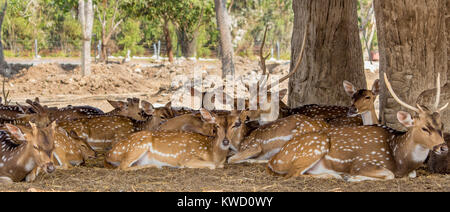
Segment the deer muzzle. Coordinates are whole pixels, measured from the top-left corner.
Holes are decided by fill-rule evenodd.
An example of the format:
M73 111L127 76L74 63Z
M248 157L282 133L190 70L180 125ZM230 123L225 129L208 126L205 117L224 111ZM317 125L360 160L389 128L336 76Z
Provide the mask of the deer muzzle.
M44 169L48 174L49 172L49 174L54 172L55 171L55 167L53 163L51 162L46 164L45 165L45 169Z
M433 148L433 152L437 154L438 155L447 155L448 153L448 145L447 147L446 143L442 143L442 144L434 146Z
M348 111L347 114L348 117L354 117L358 115L358 111L356 107L355 106L351 106Z

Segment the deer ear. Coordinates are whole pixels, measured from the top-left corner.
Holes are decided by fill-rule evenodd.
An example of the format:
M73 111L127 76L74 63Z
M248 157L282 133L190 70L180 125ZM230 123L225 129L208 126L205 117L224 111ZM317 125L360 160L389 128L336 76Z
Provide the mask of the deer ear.
M201 115L203 120L209 123L215 123L216 121L214 116L207 110L203 108L200 109L200 113Z
M284 97L287 93L287 89L283 89L279 91L279 99L283 99Z
M25 136L20 129L20 128L17 127L13 125L6 123L5 125L10 133L16 138L19 140L24 141L25 139L26 141Z
M152 104L144 100L141 101L141 102L143 109L144 112L149 115L153 114L153 113L155 110Z
M379 81L380 83L379 79L376 79L373 84L372 88L372 92L375 96L379 94L380 92L380 86Z
M75 131L71 130L70 131L69 133L70 137L77 139L81 139Z
M347 94L347 96L348 94L351 98L357 91L354 85L351 83L345 80L343 82L343 86L345 91Z
M34 123L30 121L29 123L32 129L33 135L37 135L38 131L37 125Z
M120 101L107 100L110 105L114 107L112 108L116 108L115 109L124 107L126 104L124 102Z
M414 121L409 113L403 111L399 111L397 114L397 118L401 124L403 124L405 127L410 128L408 127L413 127L414 125Z
M171 102L170 100L167 104L166 102L165 108L171 109L172 105L171 107Z

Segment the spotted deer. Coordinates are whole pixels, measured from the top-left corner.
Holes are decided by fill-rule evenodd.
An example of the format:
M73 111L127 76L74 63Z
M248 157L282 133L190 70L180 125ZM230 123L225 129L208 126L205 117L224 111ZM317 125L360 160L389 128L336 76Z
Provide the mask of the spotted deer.
M141 103L143 108L152 108L153 106L148 102L144 100L141 101L139 98L127 98L127 102L120 101L106 100L113 106L113 110L106 113L104 114L109 116L118 115L129 117L139 121L144 121L148 119L149 118L149 114L148 114L140 107L140 103ZM172 117L172 111L169 102L164 108L166 114L162 114L168 117Z
M166 108L154 108L149 102L148 105L144 103L143 111L148 115L147 119L143 121L135 120L129 117L115 115L111 116L96 116L89 118L83 118L70 121L64 121L57 124L68 132L73 131L82 138L87 140L88 143L96 150L102 150L109 149L112 144L125 138L133 133L144 130L150 130L155 129L162 123L172 117L166 117Z
M248 132L248 128L245 123L248 121L248 117L244 112L241 115L230 121L227 136L231 142L231 149L238 152L228 159L228 163L238 163L252 160L248 159L255 159L260 162L267 160L277 153L282 148L284 144L291 140L294 135L317 131L327 128L329 126L323 120L315 119L305 116L297 114L283 118L259 127L254 130L247 136Z
M280 174L289 177L307 174L316 177L327 177L342 178L349 181L376 180L384 180L407 176L416 177L415 169L422 165L430 150L439 155L447 154L448 148L444 141L442 132L443 128L439 113L447 107L448 103L439 109L439 98L436 98L433 111L421 106L414 107L409 105L398 98L385 75L385 82L389 91L396 101L403 106L416 112L417 116L412 117L408 112L399 111L397 115L398 121L408 128L408 132L399 132L383 126L367 126L332 128L324 131L294 136L269 162L267 167L270 173Z
M54 122L47 127L43 128L38 126L35 123L29 122L30 128L22 128L9 124L5 124L7 131L0 131L0 142L1 146L0 153L0 183L9 183L21 181L25 179L28 183L34 180L41 169L48 173L54 172L55 168L51 158L54 147L53 135L56 128L56 123Z
M288 109L287 114L300 114L315 118L321 118L326 120L330 127L352 126L380 124L379 123L375 109L375 100L379 93L379 81L377 78L374 82L371 90L363 89L357 90L353 84L347 81L342 82L344 89L348 96L350 96L352 100L352 105L349 107L345 106L325 105L310 104L291 109Z
M91 159L96 157L96 153L91 147L85 139L79 137L74 131L70 131L69 133L60 127L58 127L54 135L55 148L53 152L53 163L60 169L66 169L83 164L87 159Z
M229 149L230 142L226 138L226 134L225 130L226 120L204 109L199 110L206 121L215 125L216 131L216 135L213 137L204 136L196 133L181 131L143 131L133 134L127 139L115 144L111 150L107 152L105 159L105 167L118 168L124 170L130 170L148 167L160 167L165 166L183 168L181 167L196 168L208 168L213 169L218 168L222 168L226 159Z

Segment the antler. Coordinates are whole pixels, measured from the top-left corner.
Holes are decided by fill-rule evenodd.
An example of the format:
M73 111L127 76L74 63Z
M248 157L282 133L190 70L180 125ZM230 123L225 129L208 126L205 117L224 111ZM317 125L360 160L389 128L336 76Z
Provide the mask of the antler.
M384 73L384 78L386 85L386 86L393 97L397 102L401 105L418 113L420 113L420 110L417 108L410 105L409 105L398 98L398 97L393 90L391 85L387 77L386 73Z
M262 43L260 49L260 58L261 68L263 72L262 73L263 77L265 75L267 71L266 68L266 63L265 63L267 58L271 55L270 54L269 52L266 56L263 56L263 53L266 39L266 35L268 30L268 26L266 26L264 34Z
M438 73L438 75L436 85L436 90L437 88L436 95L436 100L433 108L438 112L439 112L445 109L449 104L450 103L445 104L443 107L439 108L438 108L440 101L441 86L440 85L440 73Z
M296 64L294 68L290 73L283 77L277 82L279 84L287 79L288 79L298 70L302 60L304 54L304 50L306 45L306 39L308 30L308 26L307 25L305 31L302 44L302 48ZM272 88L272 86L276 84L276 83L272 83L274 84L270 84L267 88L267 92L268 91Z

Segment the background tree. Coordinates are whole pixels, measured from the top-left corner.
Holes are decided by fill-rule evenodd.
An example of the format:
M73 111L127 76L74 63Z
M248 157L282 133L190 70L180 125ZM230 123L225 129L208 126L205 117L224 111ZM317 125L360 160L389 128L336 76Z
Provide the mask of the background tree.
M445 6L445 0L422 0L400 1L389 1L375 0L374 5L377 22L380 56L380 78L386 73L392 84L393 88L402 100L411 104L415 103L417 98L422 91L435 87L435 82L438 72L440 72L442 82L447 81L447 64L448 60L447 53L445 18L446 7ZM386 89L381 89L380 98L380 116L382 123L398 128L403 128L398 122L396 116L397 111L402 109L400 105L396 103ZM381 80L381 86L384 87L384 80Z
M235 73L234 63L233 61L234 49L232 44L231 29L231 21L227 11L226 0L215 0L215 8L217 24L220 34L220 55L222 63L222 77L225 77L227 75L234 75Z
M121 1L117 0L102 0L102 3L99 3L96 7L96 15L98 19L101 28L99 33L101 38L101 43L100 62L107 62L108 58L108 48L111 41L111 37L116 33L119 26L123 21L123 13L120 12L119 9L121 6Z
M307 38L304 57L299 71L294 74L290 79L289 84L289 105L292 107L315 103L319 104L348 105L350 101L342 86L343 80L348 80L358 87L366 88L366 82L363 67L363 60L358 28L357 21L357 6L356 1L350 0L306 0L304 1L293 1L294 19L294 28L292 36L291 59L291 71L299 55L305 29L308 27Z
M94 15L93 8L93 4L92 0L79 0L79 18L81 23L82 31L82 43L81 64L81 68L83 76L90 75L91 71L90 72L91 58L90 51L91 47L91 43L93 24Z
M191 57L195 57L197 53L197 41L199 34L200 29L205 23L210 22L212 18L214 13L213 6L213 2L210 0L190 0L188 1L183 1L175 6L179 7L178 12L175 17L176 18L171 21L175 24L177 33L178 41L181 47L181 51L183 56L188 58Z
M5 60L3 50L3 46L1 40L1 32L0 34L0 75L1 73L4 77L7 73L6 72L7 64ZM3 23L4 17L6 13L7 5L7 0L4 0L4 2L1 10L0 17L0 33Z

